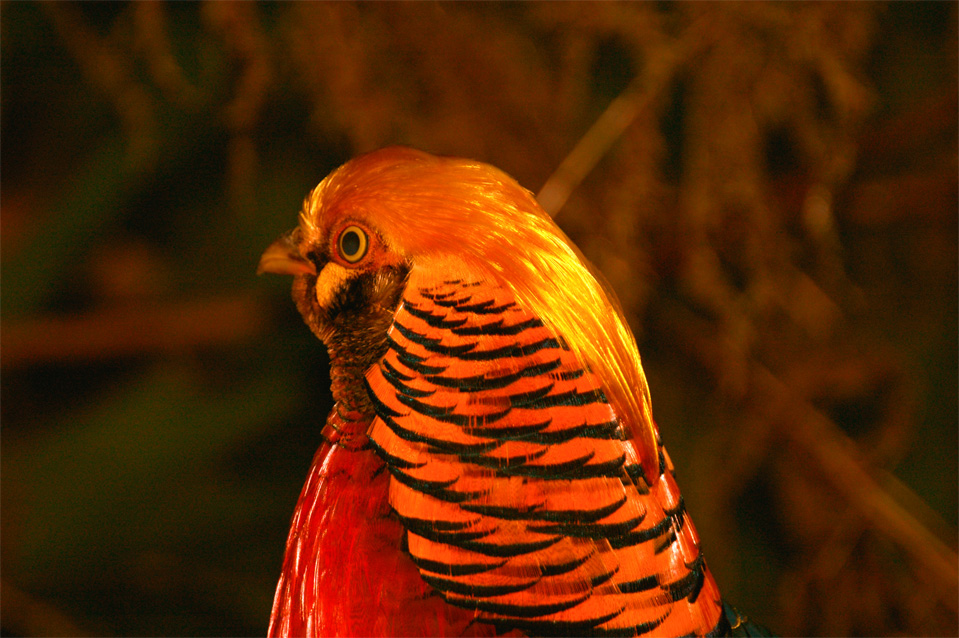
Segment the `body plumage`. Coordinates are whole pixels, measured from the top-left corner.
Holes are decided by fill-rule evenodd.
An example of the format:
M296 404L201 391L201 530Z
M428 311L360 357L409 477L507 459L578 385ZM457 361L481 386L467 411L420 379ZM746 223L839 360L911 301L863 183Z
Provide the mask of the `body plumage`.
M406 148L388 148L354 159L327 177L307 198L296 229L267 249L260 270L294 275L293 297L307 324L329 349L335 406L296 508L270 624L270 635L487 635L510 630L537 635L722 635L730 626L651 414L648 392L635 342L611 293L529 193L501 171L477 162L433 156Z

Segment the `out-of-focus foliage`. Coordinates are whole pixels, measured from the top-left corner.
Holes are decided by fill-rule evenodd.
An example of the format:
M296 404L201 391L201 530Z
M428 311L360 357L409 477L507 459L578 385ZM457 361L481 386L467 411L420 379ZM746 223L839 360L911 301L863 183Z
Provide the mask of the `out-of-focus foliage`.
M957 635L957 16L955 3L232 3L6 3L0 4L2 215L2 531L2 631L4 635L261 635L265 629L290 514L329 407L326 357L288 302L288 281L253 277L259 251L293 223L301 199L329 170L357 153L396 143L489 161L530 187L616 288L641 343L656 415L717 580L730 602L783 635Z

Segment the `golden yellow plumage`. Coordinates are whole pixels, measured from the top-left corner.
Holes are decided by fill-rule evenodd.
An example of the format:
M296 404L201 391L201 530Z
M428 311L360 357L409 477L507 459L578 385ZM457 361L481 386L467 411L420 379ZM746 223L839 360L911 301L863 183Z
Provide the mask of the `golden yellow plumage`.
M301 243L307 244L328 234L330 220L342 221L338 211L349 211L348 216L376 226L391 250L403 256L416 255L414 267L434 271L486 273L508 288L537 316L560 335L585 366L605 380L605 390L629 436L637 445L638 460L649 477L658 475L658 455L649 394L635 341L618 303L576 247L537 203L531 193L502 171L483 163L456 158L441 158L408 148L394 147L352 160L325 178L306 199L300 218Z

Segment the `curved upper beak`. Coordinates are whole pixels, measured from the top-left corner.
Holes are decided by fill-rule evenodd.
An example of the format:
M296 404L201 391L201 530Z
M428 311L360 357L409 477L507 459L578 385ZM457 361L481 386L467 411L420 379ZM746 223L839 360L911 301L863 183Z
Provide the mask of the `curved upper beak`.
M293 231L273 242L261 256L257 269L257 274L268 273L286 275L316 274L316 269L313 263L302 256L293 238Z

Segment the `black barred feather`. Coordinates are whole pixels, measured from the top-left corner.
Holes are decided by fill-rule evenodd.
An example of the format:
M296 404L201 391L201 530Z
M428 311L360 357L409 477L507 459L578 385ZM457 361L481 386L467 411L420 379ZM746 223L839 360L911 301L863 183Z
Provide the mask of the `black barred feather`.
M378 416L370 437L396 482L390 504L414 540L408 551L426 581L452 605L478 610L482 621L539 635L641 635L699 626L702 634L725 628L716 593L665 457L660 454L659 478L649 481L599 379L579 362L562 340L537 317L529 315L504 289L464 278L424 287L412 279L387 336L388 354L368 373L368 387Z

